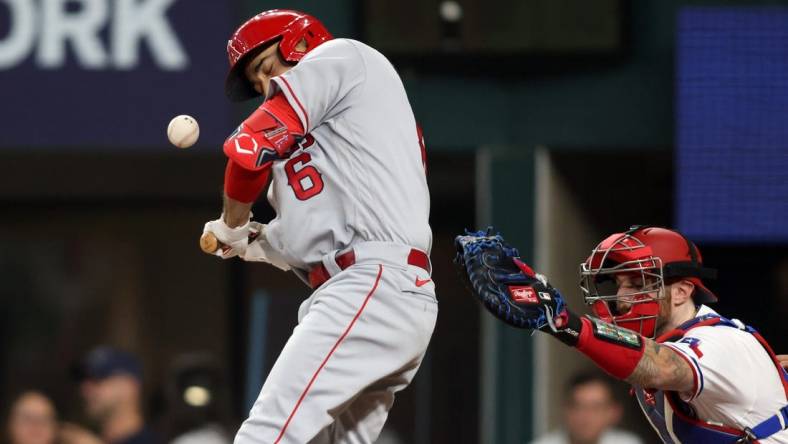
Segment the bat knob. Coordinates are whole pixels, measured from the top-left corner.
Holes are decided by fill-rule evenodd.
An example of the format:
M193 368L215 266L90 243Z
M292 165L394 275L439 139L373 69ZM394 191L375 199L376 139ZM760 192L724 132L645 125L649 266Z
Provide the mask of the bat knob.
M200 241L200 247L202 251L209 254L213 254L215 252L219 249L219 242L213 233L207 232L201 236Z

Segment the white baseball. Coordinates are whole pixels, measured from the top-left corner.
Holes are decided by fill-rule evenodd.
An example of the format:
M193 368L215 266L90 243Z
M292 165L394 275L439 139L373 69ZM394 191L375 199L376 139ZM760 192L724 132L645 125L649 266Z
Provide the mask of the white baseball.
M199 126L197 122L193 117L186 115L179 115L172 119L169 124L167 130L167 135L170 142L175 146L179 148L188 148L195 144L199 137Z

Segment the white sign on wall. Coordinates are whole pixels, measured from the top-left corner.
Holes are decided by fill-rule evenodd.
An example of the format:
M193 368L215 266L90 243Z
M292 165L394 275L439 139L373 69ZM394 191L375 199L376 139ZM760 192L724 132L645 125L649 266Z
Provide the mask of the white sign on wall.
M224 81L228 68L226 44L235 27L246 18L233 15L233 1L223 0L0 0L0 93L4 106L0 107L0 150L26 150L33 148L82 150L157 149L166 145L166 125L174 115L191 114L200 121L201 137L199 144L219 146L237 124L231 112L230 103L224 95Z
M5 32L0 32L0 70L12 69L32 57L36 66L45 69L58 69L66 65L69 54L73 55L75 63L84 69L99 70L133 70L139 65L141 47L146 45L155 63L160 69L170 71L185 70L189 64L189 58L166 14L177 0L0 0L0 8L6 8L11 27Z

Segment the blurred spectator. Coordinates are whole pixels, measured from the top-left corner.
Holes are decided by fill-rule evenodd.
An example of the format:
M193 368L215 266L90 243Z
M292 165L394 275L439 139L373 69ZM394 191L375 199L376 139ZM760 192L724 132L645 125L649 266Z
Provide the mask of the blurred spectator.
M170 416L171 426L174 437L171 444L230 444L231 436L223 425L226 400L221 372L212 356L207 354L190 354L181 356L174 361L167 391L168 400L171 407Z
M99 425L99 437L80 427L72 424L64 426L63 444L94 444L101 442L112 444L158 444L158 438L146 424L142 409L142 367L136 357L128 353L108 347L99 347L90 352L77 369L81 395L85 404L86 414Z
M56 440L58 427L56 410L52 401L40 392L31 390L23 392L13 400L9 410L6 427L8 444L53 444Z
M642 442L637 436L614 428L621 421L623 410L614 393L614 389L609 379L603 375L595 373L580 373L571 378L565 392L565 402L563 411L565 428L548 434L537 439L533 444L641 444Z

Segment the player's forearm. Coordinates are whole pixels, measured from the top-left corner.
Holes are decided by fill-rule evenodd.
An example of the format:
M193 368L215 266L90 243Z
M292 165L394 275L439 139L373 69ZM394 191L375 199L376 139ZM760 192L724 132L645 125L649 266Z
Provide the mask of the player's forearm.
M258 196L263 192L269 182L271 171L270 165L257 170L249 170L241 166L231 159L228 159L225 171L224 192L225 196L237 201L244 203L251 203L257 200Z
M694 377L689 364L670 348L626 329L594 318L580 317L567 310L562 315L564 328L556 332L547 331L568 345L573 346L591 359L601 368L610 374L639 387L683 391L692 391L694 384Z
M224 222L231 228L237 227L246 224L249 220L252 204L243 202L233 199L225 194L224 196L223 215Z
M644 353L637 366L630 376L626 378L626 381L638 387L685 392L693 390L694 382L694 377L691 369L686 361L679 356L677 352L650 339L644 338L645 344Z
M254 171L245 169L237 164L232 159L228 159L225 171L224 198L223 210L225 223L231 227L243 226L249 219L250 211L253 203L265 188L269 181L270 175L270 166Z

